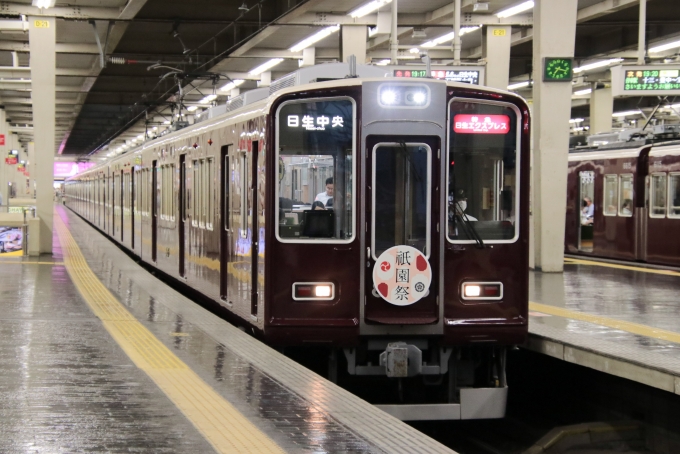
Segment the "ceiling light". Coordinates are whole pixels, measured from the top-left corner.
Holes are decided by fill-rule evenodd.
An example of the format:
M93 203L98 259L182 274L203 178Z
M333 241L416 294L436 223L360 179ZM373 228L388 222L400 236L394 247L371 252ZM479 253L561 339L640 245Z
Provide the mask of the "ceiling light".
M141 135L137 136L137 140L144 140L144 134L139 134Z
M206 96L199 101L197 101L201 104L207 104L211 102L217 98L217 95L213 94Z
M49 8L54 6L56 2L56 0L33 0L32 5L39 8Z
M339 25L334 25L325 28L303 40L293 46L289 50L292 52L298 52L304 49L309 47L315 43L321 40L338 31L340 27Z
M229 91L241 85L246 81L244 80L236 79L238 80L233 80L222 87L219 89L222 91Z
M677 41L669 43L666 44L651 48L649 50L650 53L657 53L676 48L680 47L680 41Z
M192 112L196 111L198 107L196 106L189 106L188 108L187 106L187 111Z
M171 121L170 120L166 120L162 123L166 125L172 124L171 123Z
M612 58L614 59L605 60L588 64L577 68L574 68L573 73L579 73L581 72L608 66L617 63L624 61L622 58Z
M521 88L529 87L531 84L531 82L529 81L521 81L523 82L519 82L512 84L508 85L507 89L510 90L515 90Z
M391 61L390 59L384 59L376 63L375 64L379 66L384 66L388 65Z
M421 47L433 47L439 44L453 40L455 36L455 32L451 32L447 34L433 40L427 42L421 45ZM460 35L463 36L463 35L478 29L481 27L479 26L473 26L471 27L464 27L460 29Z
M577 91L572 94L575 96L580 96L590 94L592 93L592 89L590 88L586 89L585 89Z
M255 68L250 71L249 72L250 75L258 75L268 70L281 63L284 59L280 58L274 58Z
M354 18L360 18L375 11L376 10L385 5L391 3L392 0L374 0L360 7L353 11L347 14Z
M577 118L573 119L571 119L570 118L569 123L579 123L584 121L584 119L582 118Z
M419 54L420 52L419 48L415 47L409 50L409 52L415 54Z
M530 0L501 11L495 14L498 18L505 18L510 17L528 10L534 8L534 1Z
M616 112L611 115L614 117L622 117L636 115L640 115L641 113L641 111L637 110L632 110L628 111Z

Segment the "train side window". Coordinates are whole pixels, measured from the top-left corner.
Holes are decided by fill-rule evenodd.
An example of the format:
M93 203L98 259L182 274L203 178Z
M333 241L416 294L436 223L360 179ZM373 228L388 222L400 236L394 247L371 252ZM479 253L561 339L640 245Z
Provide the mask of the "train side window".
M175 164L170 164L168 171L169 186L168 197L168 204L169 210L168 217L171 222L175 222L175 215L177 207L176 200L177 200L176 193L176 187L175 183L176 179L175 168Z
M232 170L230 167L230 160L229 155L225 153L224 160L224 169L222 173L223 177L224 191L223 199L224 203L222 214L224 230L228 231L230 227L231 208L230 197L230 188L232 176ZM228 154L228 145L227 147L227 152Z
M207 168L206 175L205 189L206 211L206 228L209 230L213 230L214 214L214 209L213 202L214 192L213 190L215 186L214 177L214 159L209 157L206 161Z
M649 216L653 218L665 218L667 207L666 199L667 191L667 177L665 173L656 173L651 175L650 200L650 207Z
M275 147L277 155L278 168L275 200L276 200L277 239L283 242L351 242L355 236L354 228L356 215L354 203L355 195L355 128L356 108L354 100L346 97L300 100L283 103L278 109L276 115L277 141Z
M633 208L633 174L628 174L626 175L620 175L619 179L620 181L619 185L618 210L618 216L628 217L632 216Z
M618 179L618 175L605 175L604 180L604 197L603 214L606 216L615 216L617 213L617 209Z
M668 192L669 190L668 199L668 218L680 218L680 173L669 173Z
M199 217L200 193L200 182L199 178L200 160L194 160L193 163L193 202L193 209L192 226L198 227Z

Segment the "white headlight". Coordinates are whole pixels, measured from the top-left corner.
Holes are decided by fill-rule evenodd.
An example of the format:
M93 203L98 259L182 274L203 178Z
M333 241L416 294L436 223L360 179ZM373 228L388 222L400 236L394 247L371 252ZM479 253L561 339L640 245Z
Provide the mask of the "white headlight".
M476 297L480 296L481 292L481 287L478 285L465 285L464 288L465 296L468 297Z
M390 90L386 90L382 92L381 96L381 100L383 104L387 105L394 104L396 100L396 93Z
M330 297L331 295L331 286L327 285L319 285L315 286L315 296L318 297Z

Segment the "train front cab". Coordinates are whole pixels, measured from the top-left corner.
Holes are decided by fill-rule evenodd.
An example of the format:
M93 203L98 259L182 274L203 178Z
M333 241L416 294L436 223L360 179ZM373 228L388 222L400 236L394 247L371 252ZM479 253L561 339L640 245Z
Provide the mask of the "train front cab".
M433 405L383 407L405 419L502 418L507 390L504 367L506 348L524 341L527 331L528 278L528 152L529 116L525 103L515 96L433 81L413 83L378 80L281 96L271 109L275 151L268 156L268 181L274 181L270 205L265 272L266 337L276 344L324 343L342 351L348 372L353 375L380 375L406 381L408 389L437 388L425 400ZM432 278L417 302L399 303L397 292L417 292L417 282L399 282L396 272L389 288L374 283L374 268L383 265L382 253L396 246L409 246L427 261ZM316 198L326 206L313 207ZM323 196L330 178L332 189Z

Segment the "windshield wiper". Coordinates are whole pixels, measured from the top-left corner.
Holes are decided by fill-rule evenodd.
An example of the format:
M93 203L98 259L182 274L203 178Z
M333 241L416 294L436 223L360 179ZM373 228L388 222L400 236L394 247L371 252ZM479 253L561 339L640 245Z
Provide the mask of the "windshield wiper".
M481 249L485 248L484 242L472 224L473 223L469 220L460 206L457 200L454 205L459 209L461 214L460 215L454 206L454 214L456 218L461 220L461 225L467 236L473 238L477 244L477 248Z

